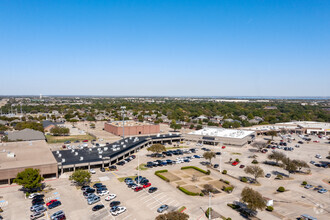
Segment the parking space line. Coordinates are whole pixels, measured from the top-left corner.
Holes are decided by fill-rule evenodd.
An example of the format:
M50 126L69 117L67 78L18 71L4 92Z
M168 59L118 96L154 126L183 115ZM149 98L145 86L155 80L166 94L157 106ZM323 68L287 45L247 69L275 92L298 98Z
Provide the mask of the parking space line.
M174 202L176 201L174 200L173 200L170 202L166 204L169 205L173 203Z
M122 219L123 220L131 216L131 214L129 214L129 215Z
M148 207L153 204L155 203L159 203L159 201L155 200L154 201L146 205Z

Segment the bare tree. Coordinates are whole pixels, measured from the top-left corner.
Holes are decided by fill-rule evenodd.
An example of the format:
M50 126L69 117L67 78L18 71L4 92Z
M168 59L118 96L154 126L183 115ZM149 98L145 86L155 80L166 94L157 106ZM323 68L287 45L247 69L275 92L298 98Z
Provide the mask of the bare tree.
M211 164L211 160L216 157L216 154L214 152L210 151L206 152L203 154L203 156L204 158L209 160Z
M277 163L285 158L285 154L281 152L274 151L275 152L271 152L273 153L269 154L267 158L271 160L275 160L277 165L279 164Z
M255 142L252 144L250 145L258 149L258 151L260 151L264 148L265 148L267 144L264 142L258 141L260 142Z
M246 203L247 203L247 207L252 210L256 210L259 209L261 210L265 208L266 206L266 202L265 200L259 192L255 191L252 188L246 187L242 190L241 195L241 200Z
M264 172L262 168L258 166L254 166L256 165L252 166L247 166L244 170L245 173L253 175L256 182L257 182L257 178L260 177L264 176Z

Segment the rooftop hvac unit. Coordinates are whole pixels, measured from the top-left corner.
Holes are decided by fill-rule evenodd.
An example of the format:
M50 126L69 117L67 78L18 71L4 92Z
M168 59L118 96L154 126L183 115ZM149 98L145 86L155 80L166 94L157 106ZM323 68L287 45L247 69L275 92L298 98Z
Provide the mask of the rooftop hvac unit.
M99 154L102 154L103 152L104 151L99 151Z
M125 144L123 143L125 142L121 142L121 145Z
M125 142L128 142L128 139L126 139Z
M59 151L56 151L57 154L59 154Z
M64 157L62 160L62 163L66 162L65 161Z
M119 146L116 150L120 150Z
M76 151L73 149L70 151L73 153Z
M117 151L117 148L113 148L113 151Z
M63 154L59 154L58 157L60 158L62 155Z
M100 160L103 156L101 155L99 155Z
M107 151L108 149L108 147L106 147L105 146L104 151Z
M129 140L132 140L132 137L129 137Z
M126 148L126 145L123 145L123 148Z
M89 148L89 151L92 151L92 148Z
M172 133L169 133L169 136L172 136Z
M83 161L83 157L80 157L80 161Z
M75 152L76 157L78 154L78 152Z

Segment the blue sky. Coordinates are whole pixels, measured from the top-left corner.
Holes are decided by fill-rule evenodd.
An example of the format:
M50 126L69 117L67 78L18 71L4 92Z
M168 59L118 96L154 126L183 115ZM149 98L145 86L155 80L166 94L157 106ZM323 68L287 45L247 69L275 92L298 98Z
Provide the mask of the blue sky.
M26 1L0 0L0 95L32 95L41 93L47 95L125 95L204 96L330 96L330 1L318 0L291 0L239 1L231 0L221 1L168 0L74 1L38 1L32 0Z

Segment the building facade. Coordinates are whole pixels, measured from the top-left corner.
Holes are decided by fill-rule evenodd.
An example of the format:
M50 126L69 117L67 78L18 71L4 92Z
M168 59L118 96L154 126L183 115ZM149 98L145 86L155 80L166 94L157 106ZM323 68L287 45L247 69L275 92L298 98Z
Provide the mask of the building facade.
M111 133L115 135L122 136L124 131L124 135L126 136L147 135L152 134L156 134L160 132L160 125L158 124L154 124L141 122L129 121L125 121L124 124L124 130L123 127L123 122L121 121L115 121L113 122L106 122L104 126L104 130Z

